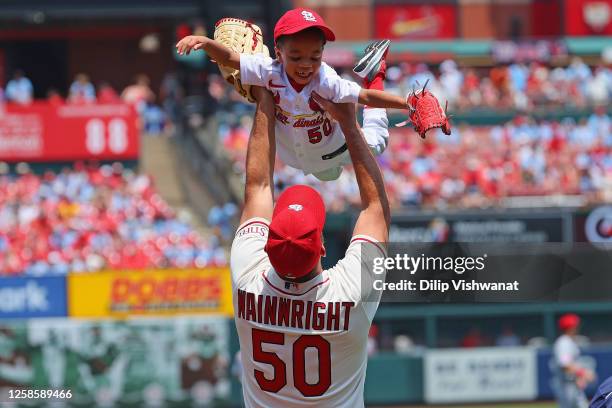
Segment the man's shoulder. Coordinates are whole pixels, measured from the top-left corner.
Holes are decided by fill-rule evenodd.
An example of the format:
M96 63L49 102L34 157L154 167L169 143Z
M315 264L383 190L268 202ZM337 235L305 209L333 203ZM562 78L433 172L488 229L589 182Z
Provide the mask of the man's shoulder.
M255 217L247 220L242 223L237 230L233 241L230 253L230 266L233 283L242 286L253 278L252 272L257 268L262 267L264 262L270 263L264 248L267 241L269 221L264 218Z
M243 222L238 228L235 234L230 253L230 257L233 259L237 257L252 255L252 251L263 251L263 246L267 240L269 228L269 221L264 218L254 217Z
M336 275L346 278L355 279L353 272L358 274L360 271L368 269L371 264L373 258L385 257L387 253L384 244L367 235L354 235L351 240L343 258L338 261L334 266L328 269L333 277L333 271L340 271L348 272L348 275Z
M371 254L379 256L386 256L387 252L384 243L366 234L359 234L352 236L347 252L352 248L361 250L364 254Z
M267 236L269 225L269 221L264 218L258 217L254 217L243 222L237 229L235 235L235 239L240 238L245 236L262 237Z
M555 347L560 348L566 349L569 348L576 348L578 347L576 343L570 336L566 335L560 335L556 340L554 344Z

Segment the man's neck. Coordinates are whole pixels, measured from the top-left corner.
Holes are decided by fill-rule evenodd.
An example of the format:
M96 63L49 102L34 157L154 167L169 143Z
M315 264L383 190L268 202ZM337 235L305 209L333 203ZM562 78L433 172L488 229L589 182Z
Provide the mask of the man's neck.
M294 283L302 283L307 282L319 275L322 271L320 264L319 265L306 275L296 279L288 279L284 278L287 282Z

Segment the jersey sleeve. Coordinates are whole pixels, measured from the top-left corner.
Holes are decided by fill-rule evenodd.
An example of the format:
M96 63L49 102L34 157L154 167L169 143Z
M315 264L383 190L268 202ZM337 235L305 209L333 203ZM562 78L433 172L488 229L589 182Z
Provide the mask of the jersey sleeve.
M321 67L322 74L320 94L325 98L337 103L357 103L361 89L361 87L355 82L342 78L336 73L334 69L325 64L324 63Z
M240 74L242 83L247 85L266 86L268 82L274 61L273 59L261 54L240 54Z
M557 364L561 367L566 367L574 362L575 358L574 351L574 345L566 338L560 338L554 345L554 353Z
M249 279L252 271L269 262L268 257L264 249L267 241L268 235L269 222L263 218L252 218L243 223L237 230L232 245L230 255L230 266L233 285L240 287L246 283Z
M384 269L376 266L382 264L376 260L386 257L386 250L383 244L368 236L364 235L356 235L352 239L344 258L337 263L330 275L332 278L337 279L339 284L342 288L345 296L363 306L371 322L377 309L383 291L374 289L381 286L378 284L384 282L386 273Z

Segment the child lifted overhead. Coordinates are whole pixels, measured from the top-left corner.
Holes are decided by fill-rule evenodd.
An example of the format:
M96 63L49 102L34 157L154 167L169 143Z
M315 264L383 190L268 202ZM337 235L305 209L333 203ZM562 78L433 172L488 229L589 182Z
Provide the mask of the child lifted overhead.
M343 166L351 162L344 137L339 126L316 102L316 98L323 98L338 103L359 103L365 105L363 127L364 136L373 153L379 155L387 148L389 138L388 121L385 108L410 109L406 98L385 92L383 84L386 70L385 58L389 47L389 40L375 41L367 47L364 55L354 68L354 72L363 79L363 86L342 78L328 65L321 60L326 42L335 40L335 35L318 14L311 10L299 8L286 12L275 25L274 36L276 59L260 54L237 53L219 42L203 36L188 36L180 40L176 46L180 55L202 49L219 64L239 70L241 84L265 87L273 94L276 107L276 132L277 150L282 161L286 164L325 181L335 180L340 176Z

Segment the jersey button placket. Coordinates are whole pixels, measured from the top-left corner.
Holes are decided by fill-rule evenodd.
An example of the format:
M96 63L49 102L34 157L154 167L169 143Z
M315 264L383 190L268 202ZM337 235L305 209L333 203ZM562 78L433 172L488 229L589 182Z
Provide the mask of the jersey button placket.
M301 163L303 163L303 156L302 144L300 141L296 141L294 144L295 151L298 158Z

